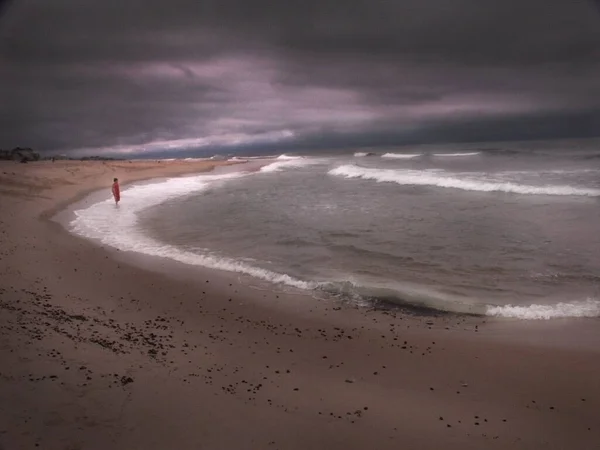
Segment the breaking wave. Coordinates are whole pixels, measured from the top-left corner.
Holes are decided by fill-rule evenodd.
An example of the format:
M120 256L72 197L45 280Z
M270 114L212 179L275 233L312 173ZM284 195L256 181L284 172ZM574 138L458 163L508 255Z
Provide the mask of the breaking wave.
M282 155L277 158L276 157L277 161L265 166L261 167L260 171L264 173L268 173L277 172L287 169L293 169L297 168L304 167L316 164L320 162L318 159L307 158L301 157L289 157L281 158L286 155Z
M537 186L526 185L509 182L495 182L483 179L462 179L452 175L434 172L410 170L374 169L350 165L343 165L327 172L331 175L347 178L357 178L382 182L389 182L401 185L428 186L457 189L470 191L491 192L501 192L534 195L565 196L589 196L593 197L600 196L600 190L591 188L581 188L563 185Z
M480 152L466 152L462 153L434 153L433 156L442 157L460 157L475 156L480 154Z
M487 306L486 315L499 317L525 319L526 320L547 320L561 318L583 318L600 317L600 301L593 299L588 299L584 301L547 305L537 304L525 306L515 306L511 305L501 306Z
M591 318L600 317L600 301L595 299L567 303L526 305L522 306L482 304L478 301L460 296L443 293L429 287L397 284L393 286L374 286L349 281L319 282L314 290L323 291L340 298L347 299L362 306L369 306L382 309L397 309L412 313L431 315L451 314L485 316L526 320L549 320L563 318Z
M399 159L412 159L421 156L421 154L408 154L390 153L386 153L381 156L382 158Z

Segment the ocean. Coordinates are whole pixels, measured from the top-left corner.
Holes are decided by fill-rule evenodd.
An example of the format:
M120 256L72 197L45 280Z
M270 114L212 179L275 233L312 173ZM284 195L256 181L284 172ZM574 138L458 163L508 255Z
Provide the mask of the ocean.
M267 289L299 290L318 299L334 299L363 307L399 308L411 312L472 314L529 320L600 316L600 146L596 141L581 146L573 143L418 146L328 155L280 155L205 174L127 186L122 191L122 202L118 208L110 198L76 211L70 226L75 233L123 250L166 257L183 263L239 273L248 284Z

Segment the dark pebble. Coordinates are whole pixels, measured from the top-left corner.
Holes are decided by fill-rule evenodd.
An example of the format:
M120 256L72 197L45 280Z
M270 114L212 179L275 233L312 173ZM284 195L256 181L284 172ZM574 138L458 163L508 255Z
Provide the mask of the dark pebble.
M123 376L122 378L121 376L121 383L123 386L133 382L134 381L131 377L127 377Z

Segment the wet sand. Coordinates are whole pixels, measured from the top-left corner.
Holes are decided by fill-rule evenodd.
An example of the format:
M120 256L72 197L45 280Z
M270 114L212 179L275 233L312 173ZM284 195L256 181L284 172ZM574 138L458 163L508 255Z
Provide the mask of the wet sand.
M122 183L209 170L214 162L60 162L24 163L0 162L0 449L42 449L361 449L365 448L472 449L594 449L600 441L600 394L598 349L588 343L599 336L595 319L569 323L570 346L538 345L550 328L538 325L537 341L516 339L514 335L528 331L523 324L453 316L430 317L355 308L291 293L250 289L243 277L179 265L156 258L141 258L99 246L69 234L50 218L67 205L102 187L108 191L115 175ZM577 328L585 329L586 345L577 345Z

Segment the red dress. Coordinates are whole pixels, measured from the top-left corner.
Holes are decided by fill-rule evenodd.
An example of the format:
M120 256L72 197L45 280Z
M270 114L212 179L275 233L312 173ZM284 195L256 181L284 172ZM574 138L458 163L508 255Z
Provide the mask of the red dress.
M112 188L112 192L116 202L119 202L120 200L120 191L119 184L116 182L114 182Z

